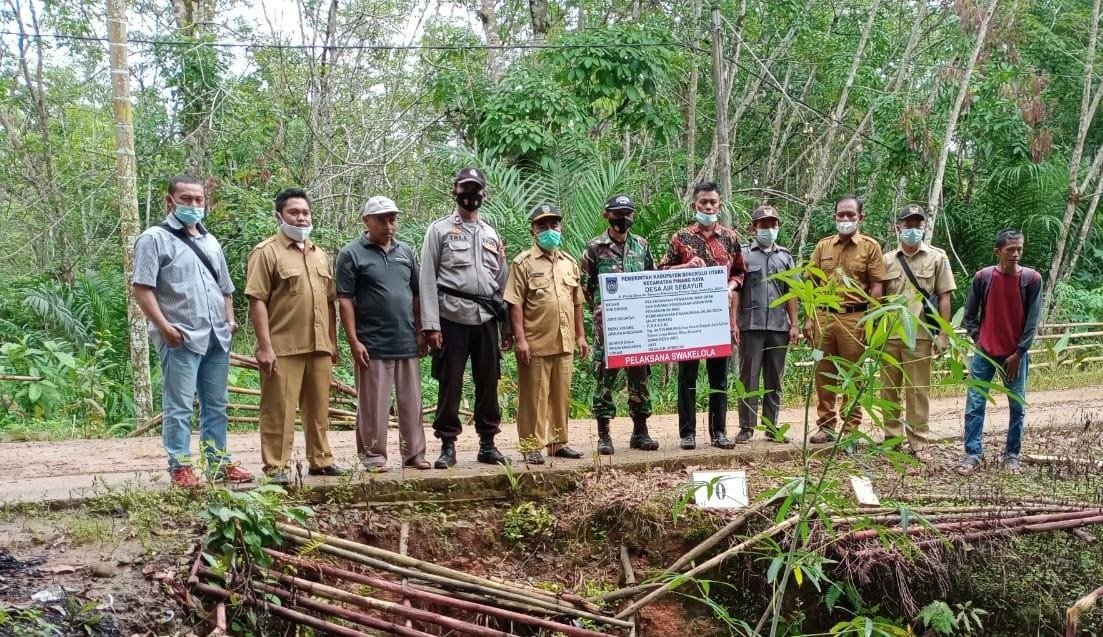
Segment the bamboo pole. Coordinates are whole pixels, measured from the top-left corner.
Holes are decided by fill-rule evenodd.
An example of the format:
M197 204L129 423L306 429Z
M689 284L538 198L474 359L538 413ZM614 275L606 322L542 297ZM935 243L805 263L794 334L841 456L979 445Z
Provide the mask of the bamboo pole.
M153 429L159 426L163 423L164 414L161 412L151 418L145 423L131 432L125 437L132 438L144 435Z
M1077 634L1077 628L1079 617L1084 613L1090 611L1100 597L1103 597L1103 587L1100 587L1080 599L1066 610L1066 620L1065 637L1075 637Z
M372 635L313 617L260 599L253 599L253 604L273 614L298 624L320 631L325 634L334 635L338 637L372 637ZM197 583L192 585L199 591L223 600L232 600L231 593L219 587L201 583Z
M1103 515L1103 509L1060 513L1049 513L1025 516L1021 515L995 518L989 516L956 521L932 524L919 524L911 525L906 529L898 527L886 530L887 532L897 534L920 534L930 531L946 531L965 530L981 525L988 525L995 524L1010 527L1039 523L1054 522L1090 517L1094 515ZM853 531L840 537L838 541L852 541L856 542L876 538L884 531L876 529L866 529L859 531Z
M635 575L631 563L629 554L626 546L622 543L619 548L619 553L622 566L624 573L626 586L631 586L635 585L636 581ZM633 624L628 637L635 637L637 632L636 621L636 616L633 615L628 618Z
M319 613L325 614L381 631L387 634L402 637L433 637L431 634L338 606L327 604L303 595L298 595L280 588L254 581L251 586L259 592L275 595L288 603Z
M43 380L43 377L33 376L0 374L0 381L25 382L38 382Z

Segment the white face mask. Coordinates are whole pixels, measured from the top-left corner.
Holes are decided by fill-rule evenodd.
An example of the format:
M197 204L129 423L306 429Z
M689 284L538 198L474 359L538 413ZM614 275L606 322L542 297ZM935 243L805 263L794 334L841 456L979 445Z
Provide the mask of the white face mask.
M839 234L845 236L853 234L858 229L858 222L854 221L837 221L836 224L837 230Z
M312 232L312 226L300 227L281 222L281 229L284 233L286 235L293 240L300 243L305 242Z

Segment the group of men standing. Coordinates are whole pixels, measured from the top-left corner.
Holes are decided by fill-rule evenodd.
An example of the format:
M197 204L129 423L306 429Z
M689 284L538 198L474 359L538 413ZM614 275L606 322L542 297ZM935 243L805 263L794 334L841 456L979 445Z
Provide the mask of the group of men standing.
M332 268L328 254L309 239L313 226L308 194L296 188L280 192L273 203L277 231L254 248L248 262L245 292L256 337L256 360L261 376L260 433L263 470L273 482L288 483L297 411L304 431L310 475L338 476L347 471L335 465L327 437L332 367L338 363L337 324L339 315L354 363L358 399L356 438L359 460L369 472L387 470L387 431L394 397L403 467L444 469L455 465L465 368L470 360L474 390L473 423L479 439L478 461L489 465L509 462L494 444L502 419L497 395L502 353L513 348L517 360L518 430L527 464L543 464L546 456L582 458L569 444L568 420L574 355L589 356L582 306L593 314L594 413L600 455L615 453L611 430L619 370L605 368L599 275L722 265L727 271L733 342L739 346L739 376L747 395L739 401L739 434L727 437L728 358L705 359L709 388L707 426L711 446L727 449L750 441L756 428L777 426L786 352L802 333L824 354L816 365L817 429L810 442L825 443L862 422L857 404L838 406L836 359L857 362L865 351L865 312L884 297L902 296L920 322L913 347L895 331L885 351L898 363L882 367L882 393L890 406L884 423L887 437L904 437L915 457L927 462L930 369L933 356L946 348L954 279L945 252L924 242L927 219L921 206L907 205L897 216L899 248L884 255L876 240L861 234L862 200L848 195L835 203L836 234L819 241L810 258L811 273L844 288L839 304L808 315L799 331L796 298L783 301L796 265L789 250L777 244L781 216L772 205L754 209L749 241L719 222L720 196L716 183L702 182L692 190L693 223L675 234L658 264L646 240L632 231L637 207L628 195L611 196L602 212L610 227L588 243L580 263L561 249L563 213L553 204L539 204L529 214L532 245L507 263L505 245L496 230L478 215L488 186L482 170L467 166L453 180L454 211L429 226L418 258L412 247L396 238L400 208L385 196L370 197L361 210L365 232L342 248ZM173 483L188 488L198 484L190 451L190 421L196 396L200 406L200 440L206 471L214 480L249 481L253 475L231 461L226 445L229 343L237 328L232 301L233 286L220 244L204 227L205 193L199 181L180 175L169 182L166 220L146 230L136 243L133 285L163 365L163 439ZM1029 349L1038 325L1040 276L1018 265L1024 237L1013 230L996 237L997 266L976 273L966 304L966 328L982 352L973 357L972 376L988 382L1000 371L1014 397L1004 465L1017 471ZM625 367L632 430L628 446L648 452L660 447L649 433L649 366ZM696 448L698 360L677 365L680 448ZM433 428L442 450L434 463L428 462L422 425L420 358L430 353L439 389ZM966 412L966 456L957 470L968 474L980 461L985 396L970 388Z

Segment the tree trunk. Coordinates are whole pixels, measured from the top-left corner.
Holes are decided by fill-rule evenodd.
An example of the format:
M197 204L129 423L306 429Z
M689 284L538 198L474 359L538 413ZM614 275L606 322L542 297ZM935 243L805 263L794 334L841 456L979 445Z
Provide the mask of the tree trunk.
M531 25L533 33L533 40L537 43L545 43L550 28L548 14L548 4L547 0L529 0L529 6L531 18Z
M1103 92L1103 85L1096 86L1096 98L1091 97L1094 80L1094 61L1100 18L1100 0L1094 0L1092 11L1089 42L1085 60L1080 115L1077 137L1069 162L1069 181L1065 214L1060 227L1066 229L1072 227L1081 196L1077 183L1084 146L1090 126L1099 105L1099 97ZM1043 320L1047 317L1054 303L1054 295L1061 272L1061 267L1068 238L1068 232L1062 232L1058 234L1054 253L1054 257L1046 283L1044 295ZM1085 182L1090 182L1094 176L1089 174ZM1097 172L1098 167L1093 166Z
M771 149L768 158L763 183L764 187L772 187L781 177L775 177L782 154L787 147L793 133L802 121L799 108L794 105L789 105L790 114L782 131L781 137L776 143L771 145ZM805 102L816 75L816 66L809 68L809 74L802 90L799 102ZM784 110L781 99L778 106L779 113Z
M209 76L216 71L208 65L205 55L217 56L203 40L212 33L215 0L172 0L173 11L181 36L193 43L193 47L180 49L179 56L196 55L201 72L184 73L180 89L183 99L181 118L186 149L185 173L202 178L210 173L210 141L215 94L217 89L212 83L217 79ZM182 56L179 62L183 66L186 62Z
M711 13L711 22L712 32L711 42L716 118L715 136L717 153L717 169L722 200L727 204L731 196L731 173L730 152L726 94L724 78L725 74L720 25L720 8L713 6ZM730 218L724 218L725 222L730 225ZM725 213L724 217L730 216Z
M482 26L487 45L487 65L488 74L495 85L499 81L505 66L502 60L501 41L495 8L495 0L481 0L479 9L476 14ZM583 18L580 6L579 22Z
M139 234L136 165L129 81L125 0L107 0L107 18L114 119L115 117L117 189L119 201L120 228L124 259L126 283L132 278L134 266L134 244ZM139 423L150 419L153 409L149 362L149 344L145 319L134 297L130 285L126 284L129 341L134 383L135 418Z
M1057 285L1053 290L1053 299L1049 314L1055 314L1059 306L1059 300L1056 295L1057 287L1068 283L1075 269L1084 246L1087 242L1093 229L1094 217L1099 205L1101 194L1103 194L1103 182L1095 184L1088 209L1085 214L1080 227L1080 232L1074 238L1074 248L1066 265L1062 270ZM1088 177L1099 174L1100 166L1103 161L1103 145L1097 151L1091 168ZM1091 182L1086 178L1081 184L1079 189L1081 193L1091 186Z
M697 55L691 55L691 67L688 88L687 104L686 159L686 193L691 192L694 184L697 126L697 104L699 81L699 68ZM698 42L697 33L702 11L702 0L693 0L692 10L693 18L690 29L690 33L694 43Z
M942 202L942 188L950 150L971 78L986 40L988 29L998 5L999 0L992 0L985 12L967 66L959 83L957 95L948 120L933 180L928 195L927 213L929 221L926 236L928 242L933 235Z

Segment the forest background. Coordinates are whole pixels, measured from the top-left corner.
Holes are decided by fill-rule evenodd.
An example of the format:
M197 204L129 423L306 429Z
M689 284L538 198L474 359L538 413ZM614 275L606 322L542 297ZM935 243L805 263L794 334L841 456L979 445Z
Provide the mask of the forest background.
M948 250L959 283L958 308L970 273L991 262L995 231L1014 226L1027 233L1026 263L1044 273L1050 321L1103 321L1103 257L1097 220L1103 153L1098 55L1099 0L962 0L929 2L869 0L726 0L714 4L645 0L290 0L138 0L127 7L139 230L163 218L166 180L180 171L197 175L208 185L209 226L223 244L234 280L239 322L247 324L242 290L246 258L253 245L277 230L271 199L282 187L305 187L313 198L316 241L332 254L360 232L359 208L369 195L385 194L402 208L400 237L418 247L428 222L449 212L451 177L462 164L484 166L491 181L484 214L504 234L511 257L529 245L527 211L539 201L557 202L565 212L565 249L578 257L587 240L603 231L602 202L613 193L626 192L639 203L638 230L660 256L672 232L692 218L685 195L695 181L720 182L727 222L744 232L754 205L770 202L783 213L781 242L805 257L816 240L833 231L832 204L841 193L858 193L866 202L865 232L895 248L894 211L914 201L931 210L934 244ZM123 435L159 408L157 357L150 356L152 399L144 398L145 374L132 363L124 270L128 235L120 199L107 38L107 3L87 0L3 0L0 72L0 375L27 375L39 381L0 381L0 439ZM586 417L592 384L588 361L578 362L572 412ZM671 410L675 395L668 372L652 377L659 409ZM512 356L508 356L501 391L508 417L512 411ZM234 369L231 383L255 387L252 371ZM235 351L252 354L249 329L235 340ZM426 403L435 399L435 384L425 376ZM351 378L347 350L337 377Z

